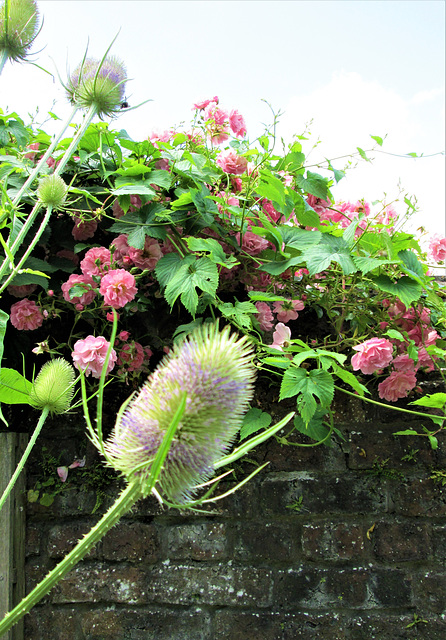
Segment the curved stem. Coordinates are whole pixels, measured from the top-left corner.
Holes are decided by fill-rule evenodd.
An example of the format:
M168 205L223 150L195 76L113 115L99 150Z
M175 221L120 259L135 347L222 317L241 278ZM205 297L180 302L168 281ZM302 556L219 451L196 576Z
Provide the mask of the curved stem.
M400 407L393 406L377 401L359 395L337 386L338 385L334 385L335 389L353 397L385 408L397 411L432 419L446 420L446 416L438 416L417 411L405 409Z
M44 407L32 436L21 459L2 496L0 500L0 511L3 506L14 486L16 481L20 474L26 462L47 417L49 412L49 407Z

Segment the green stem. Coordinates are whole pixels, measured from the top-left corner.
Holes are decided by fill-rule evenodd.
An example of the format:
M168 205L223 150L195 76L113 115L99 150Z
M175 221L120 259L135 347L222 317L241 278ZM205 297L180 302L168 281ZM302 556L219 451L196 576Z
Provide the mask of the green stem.
M6 63L8 59L8 53L6 49L4 49L0 54L0 76Z
M20 260L18 264L14 266L11 272L5 281L0 287L0 293L8 286L22 267L33 250L38 241L42 235L48 223L51 216L52 210L52 206L49 206L39 228L36 233L29 246ZM37 209L37 212L41 207L41 203L36 203L33 211Z
M7 614L0 623L0 636L6 632L51 590L57 583L64 576L74 567L119 520L124 514L128 512L141 496L141 489L138 483L133 482L126 487L112 506L95 526L90 531L73 549L11 612Z
M168 428L154 460L151 465L149 479L142 485L137 477L133 478L111 507L85 537L81 539L73 549L11 612L7 614L0 623L0 637L15 624L57 584L96 544L133 506L139 499L150 493L155 486L171 445L173 438L186 406L186 393L184 393L182 400Z
M19 203L22 196L38 175L40 170L52 153L64 134L66 130L71 123L79 107L75 107L68 117L59 133L50 145L47 150L33 170L28 178L15 197L12 204L15 205Z
M14 486L16 481L20 474L24 466L41 430L49 412L49 408L44 406L37 425L22 457L0 500L0 511L3 506Z
M400 407L393 406L380 402L371 399L364 396L360 396L357 394L349 391L335 385L334 386L335 389L353 397L364 401L373 404L383 407L387 409L393 410L406 413L423 417L431 419L436 418L442 420L446 420L446 416L438 416L412 410L405 409Z
M83 123L74 137L70 145L64 154L54 174L54 175L58 175L62 172L79 142L85 133L93 118L97 114L97 109L95 105L92 105L86 115ZM16 254L30 228L34 222L40 207L36 208L36 205L24 224L10 248L10 252L14 255ZM7 256L0 267L0 280L9 268L9 259Z

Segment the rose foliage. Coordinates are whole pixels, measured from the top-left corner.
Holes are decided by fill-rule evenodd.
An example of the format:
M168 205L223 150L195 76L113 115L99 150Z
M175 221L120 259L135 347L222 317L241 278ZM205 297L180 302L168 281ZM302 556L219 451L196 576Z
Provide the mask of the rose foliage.
M443 368L445 336L444 290L428 269L446 261L446 239L432 235L427 253L421 248L420 239L404 230L403 222L415 205L404 195L399 203L365 201L356 195L350 202L336 198L336 186L346 173L328 161L315 168L308 164L303 146L308 137L299 135L281 152L276 151L274 125L255 141L248 140L245 119L236 109L225 109L216 96L195 104L190 129L155 132L139 142L103 122L89 124L59 178L63 197L48 218L34 250L14 272L44 218L40 212L14 256L8 250L24 224L43 179L54 174L72 138L61 139L17 204L13 199L50 144L50 136L32 124L26 126L18 115L0 113L0 151L2 262L2 338L6 334L3 366L20 368L20 351L31 364L56 355L65 357L86 374L88 386L97 384L108 349L114 310L118 313L118 334L110 352L107 374L113 388L136 389L176 340L203 323L220 318L220 324L230 324L255 346L255 366L267 376L275 376L282 400L295 397L296 416L293 429L317 441L329 442L334 426L331 407L336 390L392 403L407 398L421 405L442 409L446 397L423 402L420 385L426 373ZM244 437L264 427L264 422L252 419L242 433ZM356 154L367 160L369 151L358 150ZM372 135L377 151L383 139ZM437 432L443 420L433 416Z

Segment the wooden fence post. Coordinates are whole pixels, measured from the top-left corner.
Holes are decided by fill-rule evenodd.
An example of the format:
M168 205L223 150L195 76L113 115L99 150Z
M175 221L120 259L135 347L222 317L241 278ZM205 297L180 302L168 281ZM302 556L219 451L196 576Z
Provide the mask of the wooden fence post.
M26 520L25 471L22 471L11 494L0 512L0 619L25 596L25 530ZM0 437L0 496L6 487L27 444L27 434L1 432ZM1 640L24 640L23 619L4 636Z

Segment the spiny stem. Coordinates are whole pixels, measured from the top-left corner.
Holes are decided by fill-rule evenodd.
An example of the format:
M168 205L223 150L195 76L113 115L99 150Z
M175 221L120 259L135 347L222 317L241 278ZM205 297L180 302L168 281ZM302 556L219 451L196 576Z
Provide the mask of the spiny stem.
M84 538L80 540L70 553L20 602L0 623L0 636L7 631L50 591L57 583L64 576L74 567L119 520L121 516L128 512L141 496L140 486L136 483L131 483L126 487L112 506L101 519Z
M59 165L53 175L60 175L75 149L97 112L96 106L92 105L85 117L85 119L62 158ZM40 208L36 205L19 232L10 249L11 253L15 256L26 235L34 222ZM0 280L9 268L9 259L7 256L0 267Z
M20 474L24 466L41 430L49 412L49 408L45 406L42 411L38 422L31 438L21 459L0 500L0 511L3 506L14 486L16 481Z
M8 59L8 53L6 49L4 49L0 54L0 76L6 63Z
M42 167L50 156L61 139L76 114L78 107L75 107L63 125L62 128L57 136L53 141L32 172L28 178L14 198L12 204L15 205L19 203L22 196L34 180L39 173Z
M8 286L22 267L33 250L38 241L43 233L50 219L52 210L52 206L49 206L44 217L40 226L26 251L20 260L18 264L14 266L11 272L5 281L0 287L0 293ZM41 207L41 203L37 203L33 210L37 209L37 212Z

